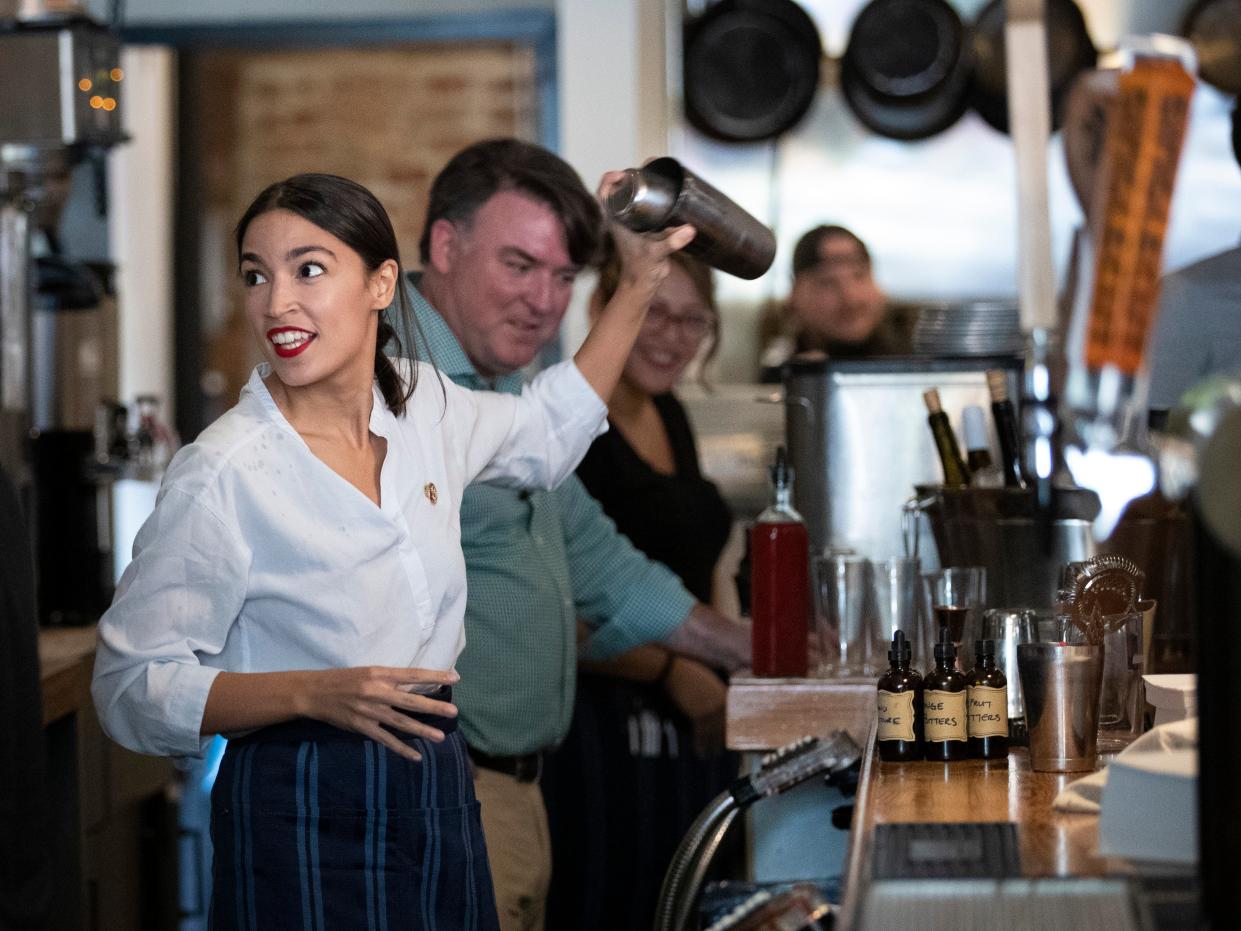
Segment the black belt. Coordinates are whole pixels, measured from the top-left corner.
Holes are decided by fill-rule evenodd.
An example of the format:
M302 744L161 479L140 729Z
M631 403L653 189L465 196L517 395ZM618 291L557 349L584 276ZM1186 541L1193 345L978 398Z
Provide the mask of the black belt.
M537 751L527 754L508 756L495 756L481 752L471 747L468 751L470 757L477 766L511 776L519 782L526 783L537 782L541 776L543 765L543 751Z

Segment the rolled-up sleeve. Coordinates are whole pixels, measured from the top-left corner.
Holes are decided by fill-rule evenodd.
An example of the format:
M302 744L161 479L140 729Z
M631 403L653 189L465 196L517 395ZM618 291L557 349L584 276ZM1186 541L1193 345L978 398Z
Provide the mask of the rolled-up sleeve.
M606 431L606 406L570 359L540 372L517 396L498 392L470 390L445 381L450 413L455 428L465 433L457 438L464 446L464 473L467 481L489 482L505 486L550 489L559 485L577 467L594 438Z
M666 639L686 618L696 601L672 571L642 554L619 531L575 476L555 491L562 514L572 588L578 614L595 628L582 651L586 658L600 660L611 658L642 644Z
M163 492L155 510L136 536L133 559L123 575L113 604L100 621L92 694L103 729L120 744L138 752L160 755L198 756L202 752L200 729L208 692L219 670L202 664L202 657L219 653L243 607L250 556L248 548L237 533L203 503L201 495L173 487Z

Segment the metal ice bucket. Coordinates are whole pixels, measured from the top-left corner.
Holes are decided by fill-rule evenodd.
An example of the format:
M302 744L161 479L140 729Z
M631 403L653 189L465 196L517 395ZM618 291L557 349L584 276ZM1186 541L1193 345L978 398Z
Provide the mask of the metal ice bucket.
M1100 507L1094 492L1080 489L1064 490L1058 496L1050 526L1038 520L1034 492L1018 489L962 488L918 485L915 505L930 523L940 563L945 566L983 566L986 570L987 607L1051 607L1061 567L1067 562L1083 560L1100 551L1090 533L1090 522Z
M1145 573L1142 596L1159 602L1153 633L1152 671L1182 671L1193 652L1194 541L1190 521L1183 507L1152 494L1131 504L1110 538L1101 543L1094 540L1089 526L1100 505L1094 492L1083 489L1059 489L1044 546L1044 528L1037 516L1033 491L916 485L916 497L907 505L906 518L921 516L929 524L940 563L945 566L982 566L986 568L986 608L1048 608L1053 605L1062 565L1101 553L1119 553L1134 561ZM926 543L919 538L922 519L906 520L906 548L915 552Z

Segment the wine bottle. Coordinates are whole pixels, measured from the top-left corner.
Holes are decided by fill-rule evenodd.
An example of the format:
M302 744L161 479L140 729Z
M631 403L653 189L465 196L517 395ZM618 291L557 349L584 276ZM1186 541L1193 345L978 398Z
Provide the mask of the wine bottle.
M750 531L751 575L752 661L753 675L768 677L806 677L808 669L807 647L810 607L808 534L803 519L791 506L793 470L788 466L785 451L781 445L770 473L775 495L773 503L759 515Z
M1003 370L988 370L986 376L992 400L992 409L1001 455L1001 469L1003 473L1005 487L1022 488L1026 487L1021 459L1021 439L1017 424L1016 412L1008 393L1007 377Z
M942 409L938 391L933 388L924 392L924 400L929 413L928 420L943 470L945 486L969 486L969 474L960 453L956 438L946 413Z
M977 487L998 488L1003 486L1004 480L1002 472L992 459L983 409L977 405L969 405L964 408L962 414L963 429L966 449L966 460L970 475L971 486Z

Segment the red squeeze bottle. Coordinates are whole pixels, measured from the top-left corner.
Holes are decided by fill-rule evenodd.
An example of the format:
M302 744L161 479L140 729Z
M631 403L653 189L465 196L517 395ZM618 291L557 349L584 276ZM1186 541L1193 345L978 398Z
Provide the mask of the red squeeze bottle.
M802 518L791 506L793 475L783 447L779 447L771 473L775 501L759 515L750 531L752 643L753 675L763 677L805 677L807 673L807 643L810 603L808 534Z

